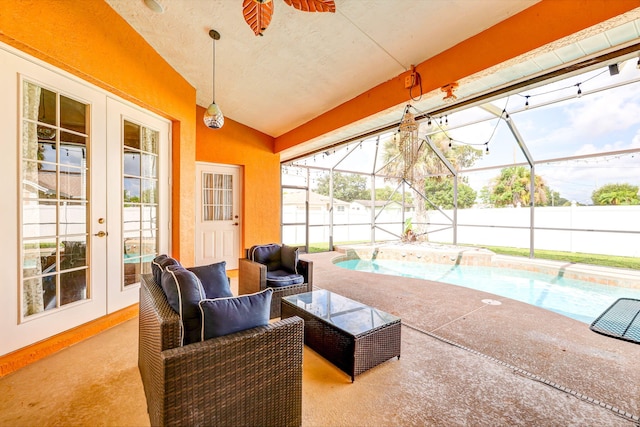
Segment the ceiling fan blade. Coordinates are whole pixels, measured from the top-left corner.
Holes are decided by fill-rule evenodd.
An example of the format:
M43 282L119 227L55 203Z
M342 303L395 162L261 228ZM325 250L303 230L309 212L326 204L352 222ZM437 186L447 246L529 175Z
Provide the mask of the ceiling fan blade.
M334 13L336 9L334 0L284 0L286 4L290 5L297 9L302 11L313 12L330 12Z
M244 19L254 32L256 36L261 35L270 23L274 9L274 2L262 3L257 2L254 0L243 0L243 11Z

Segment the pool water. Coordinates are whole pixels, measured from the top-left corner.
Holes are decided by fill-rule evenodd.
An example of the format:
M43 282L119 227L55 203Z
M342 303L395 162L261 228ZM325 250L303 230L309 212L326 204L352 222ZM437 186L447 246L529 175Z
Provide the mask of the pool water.
M340 267L357 271L424 279L452 284L478 290L509 298L550 310L585 323L590 324L619 297L640 299L640 289L628 288L603 285L546 274L514 269L458 265L431 264L390 260L347 260L335 263Z

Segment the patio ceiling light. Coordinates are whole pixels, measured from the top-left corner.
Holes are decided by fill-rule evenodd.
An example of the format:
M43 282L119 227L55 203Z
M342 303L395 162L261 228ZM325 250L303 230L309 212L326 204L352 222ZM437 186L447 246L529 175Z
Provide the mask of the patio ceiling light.
M213 39L213 50L212 83L213 87L212 94L212 102L207 109L204 115L203 119L206 126L212 129L218 129L222 127L224 123L224 117L220 108L215 102L215 41L220 39L220 34L215 30L211 29L209 32L209 36Z

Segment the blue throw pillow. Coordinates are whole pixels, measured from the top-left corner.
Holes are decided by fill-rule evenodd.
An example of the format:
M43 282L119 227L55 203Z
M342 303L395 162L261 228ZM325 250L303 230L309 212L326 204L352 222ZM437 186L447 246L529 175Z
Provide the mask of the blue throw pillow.
M179 265L167 266L162 275L161 284L170 306L180 315L181 325L181 345L184 345L200 341L201 331L201 315L198 303L206 297L204 290L200 281L196 275L190 271Z
M230 288L229 280L226 273L226 261L203 266L188 267L188 270L194 273L201 281L206 297L206 298L211 299L228 297L232 297L233 295Z
M273 290L269 288L258 293L229 298L206 299L199 302L202 319L202 340L226 335L253 328L259 326L263 326L269 324L270 309Z
M258 245L253 246L249 250L248 258L253 261L266 265L268 271L281 269L281 250L280 245L273 243L272 244Z

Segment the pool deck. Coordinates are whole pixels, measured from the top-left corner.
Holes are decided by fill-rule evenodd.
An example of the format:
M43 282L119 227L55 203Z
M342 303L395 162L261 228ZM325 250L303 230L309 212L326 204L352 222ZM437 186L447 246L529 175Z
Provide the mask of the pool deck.
M361 419L363 424L374 425L368 412L374 411L380 425L630 425L639 425L640 407L640 345L603 336L591 331L586 324L534 306L484 292L432 281L351 271L335 266L332 259L345 254L336 252L300 256L314 261L314 287L327 289L378 308L402 318L402 358L392 360L358 377L348 398L336 398L335 393L317 393L316 387L325 387L326 379L305 377L305 388L315 390L313 399L317 410L325 405L341 417L342 422L328 424L357 425ZM323 425L311 414L303 410L303 425ZM323 359L318 358L305 363L322 366ZM378 394L382 392L387 398L382 402Z

